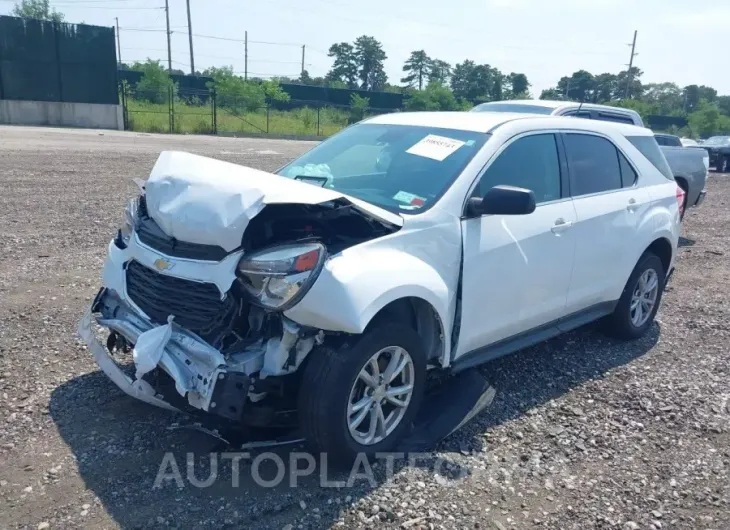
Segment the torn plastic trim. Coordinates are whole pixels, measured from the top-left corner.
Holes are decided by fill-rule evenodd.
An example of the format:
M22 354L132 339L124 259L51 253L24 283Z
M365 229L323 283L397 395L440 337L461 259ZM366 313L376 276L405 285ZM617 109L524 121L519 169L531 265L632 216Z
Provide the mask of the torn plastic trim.
M292 320L282 316L282 336L272 338L267 341L263 367L260 373L260 379L264 379L269 376L278 376L290 374L297 370L306 357L314 347L315 343L323 341L323 333L321 329L317 334L306 337L302 337L302 328Z
M280 376L295 372L316 344L323 341L323 332L315 333L311 330L305 330L294 322L282 316L282 334L265 342L260 341L241 352L224 355L191 332L170 322L164 326L156 326L140 315L111 289L102 289L87 311L79 326L79 334L90 347L97 363L112 381L129 395L168 409L178 410L157 397L151 386L140 377L133 381L122 372L108 352L96 338L91 326L92 313L100 314L96 319L98 324L121 336L128 344L137 344L143 334L170 326L170 334L165 343L156 365L167 373L175 382L175 389L182 397L186 397L190 405L198 409L211 412L217 382L224 379L229 374L241 374L262 379L268 376ZM242 395L242 401L256 396Z
M77 332L79 336L86 344L97 364L109 379L128 395L141 401L169 410L179 412L179 410L158 397L152 387L145 380L137 380L133 381L119 368L106 349L96 337L92 329L92 303L87 309L79 324Z
M260 370L263 365L264 348L248 350L239 354L233 354L227 359L217 350L189 331L173 325L170 337L166 344L157 364L163 370L174 380L176 391L182 396L187 396L190 405L201 410L208 411L215 385L220 373L231 371L244 373L250 375ZM98 324L118 333L131 344L136 344L140 336L144 333L158 328L139 315L112 291L107 289L103 293L95 307L102 314L96 319ZM113 377L115 383L119 384Z

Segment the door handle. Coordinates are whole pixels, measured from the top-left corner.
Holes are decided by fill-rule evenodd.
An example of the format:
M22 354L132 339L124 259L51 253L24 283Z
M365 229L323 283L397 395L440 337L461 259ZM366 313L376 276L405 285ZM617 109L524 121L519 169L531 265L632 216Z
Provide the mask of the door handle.
M553 227L550 229L554 233L558 233L568 229L572 226L573 222L571 221L566 221L562 218L558 218L555 222Z
M634 198L630 198L628 202L628 206L626 207L629 212L633 212L637 210L639 206Z

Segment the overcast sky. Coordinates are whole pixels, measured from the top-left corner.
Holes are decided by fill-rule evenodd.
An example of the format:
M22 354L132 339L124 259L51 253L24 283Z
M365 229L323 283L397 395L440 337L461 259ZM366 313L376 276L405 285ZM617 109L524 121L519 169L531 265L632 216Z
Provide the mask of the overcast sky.
M387 54L386 69L390 83L400 83L401 67L411 50L424 49L431 56L454 64L467 58L494 66L506 73L523 71L529 78L535 98L544 89L554 85L561 76L583 68L595 74L626 69L634 29L638 30L636 66L644 70L643 83L673 81L682 86L693 83L713 86L722 94L730 94L730 47L727 42L730 25L730 0L453 0L364 0L190 0L194 36L195 64L197 71L210 66L232 65L237 72L244 69L244 48L241 42L209 39L201 35L240 39L249 31L249 73L261 76L282 75L299 76L302 44L306 45L306 67L312 76L325 75L331 63L325 52L333 42L350 41L366 33L381 41ZM112 26L119 17L123 61L128 62L149 57L167 60L166 46L164 0L51 0L52 5L65 14L67 21ZM190 71L185 0L170 0L173 67ZM0 13L10 13L12 1L0 0ZM131 31L135 28L164 31ZM264 44L256 41L291 44Z

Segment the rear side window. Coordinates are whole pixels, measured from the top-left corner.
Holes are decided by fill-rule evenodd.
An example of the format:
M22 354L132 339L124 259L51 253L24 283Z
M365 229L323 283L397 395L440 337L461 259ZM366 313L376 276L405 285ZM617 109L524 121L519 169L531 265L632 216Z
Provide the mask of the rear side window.
M573 133L564 135L565 150L570 171L571 196L578 196L614 190L622 188L622 174L616 147L607 139L597 136Z
M627 138L632 144L635 147L661 172L663 176L669 180L674 180L674 176L669 166L654 137L652 136L627 136Z
M575 117L587 119L592 119L591 113L588 111L579 111L581 112L574 111L570 111L565 113L564 112L563 116Z
M603 121L607 121L628 124L634 124L634 120L630 117L623 115L608 113L599 112L597 115L597 119Z
M673 136L659 135L655 135L655 139L658 145L663 146L682 147L681 140L677 137Z
M509 185L533 190L537 204L561 198L561 178L560 167L555 134L535 134L518 139L506 147L486 170L475 192L478 196L483 197L490 188L499 185Z
M631 187L636 181L638 177L635 171L626 158L621 152L617 150L621 172L622 184L624 188Z

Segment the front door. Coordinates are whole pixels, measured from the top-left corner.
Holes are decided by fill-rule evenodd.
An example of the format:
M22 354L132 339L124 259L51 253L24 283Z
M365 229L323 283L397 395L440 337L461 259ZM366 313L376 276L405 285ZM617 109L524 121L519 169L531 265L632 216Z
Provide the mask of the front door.
M576 218L574 207L568 192L554 134L539 133L516 137L506 145L485 171L474 192L473 196L481 196L493 186L504 184L531 189L535 194L537 208L532 214L520 216L488 215L462 220L462 232L464 253L461 324L456 357L555 320L565 315L567 293L570 284L575 248L573 229Z

